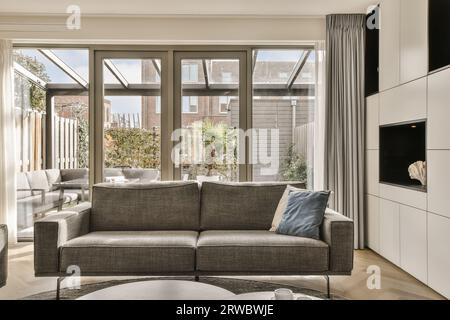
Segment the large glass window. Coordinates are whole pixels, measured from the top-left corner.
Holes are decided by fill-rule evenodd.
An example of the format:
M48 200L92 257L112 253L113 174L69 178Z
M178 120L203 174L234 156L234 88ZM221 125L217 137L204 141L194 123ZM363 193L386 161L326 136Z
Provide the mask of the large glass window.
M32 239L34 222L59 210L75 205L80 202L89 200L88 181L89 151L89 115L88 82L89 76L88 49L55 49L25 48L14 50L16 133L17 149L17 205L18 239L23 240Z
M305 182L308 187L313 187L314 139L315 101L315 56L313 50L303 49L276 50L272 49L260 49L253 52L254 61L253 80L253 103L252 116L255 133L252 141L253 181L298 181Z

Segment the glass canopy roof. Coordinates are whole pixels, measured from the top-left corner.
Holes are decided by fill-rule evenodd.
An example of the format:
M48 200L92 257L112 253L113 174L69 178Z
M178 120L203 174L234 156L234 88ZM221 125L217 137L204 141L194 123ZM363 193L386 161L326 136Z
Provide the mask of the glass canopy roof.
M15 71L29 77L34 77L36 82L52 85L52 89L60 87L67 89L68 84L87 89L89 78L89 53L87 49L14 49ZM253 79L254 87L260 89L288 90L298 88L307 85L315 85L315 55L313 50L303 49L262 49L253 51ZM239 61L230 59L192 59L190 60L182 60L182 84L196 88L211 89L234 87L239 83ZM110 59L104 61L104 83L114 85L111 90L121 87L131 90L137 87L132 85L156 84L160 85L160 76L161 64L159 60L147 59Z
M48 83L74 84L78 83L56 64L46 56L43 52L51 51L54 55L82 78L88 81L89 76L88 72L89 68L88 60L89 58L89 54L87 50L66 50L59 49L42 51L37 49L16 49L14 52L14 61L38 77ZM39 70L35 69L38 65L43 66Z

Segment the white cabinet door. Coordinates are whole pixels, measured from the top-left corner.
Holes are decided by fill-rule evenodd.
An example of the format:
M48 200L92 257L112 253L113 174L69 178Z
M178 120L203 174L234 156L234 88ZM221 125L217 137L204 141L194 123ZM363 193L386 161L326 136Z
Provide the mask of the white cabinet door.
M400 241L401 267L406 271L421 281L426 284L428 279L427 278L427 212L401 205L400 208Z
M401 15L400 19L401 23L400 32L400 83L405 83L427 75L428 71L428 0L401 0Z
M425 211L427 210L427 193L410 189L380 183L379 188L379 193L380 197L386 199L419 209Z
M428 77L428 106L427 145L428 149L450 149L450 128L449 124L450 114L450 68L433 74Z
M400 220L400 205L397 203L382 199L380 199L380 254L393 263L399 266L400 264L400 226L399 228Z
M450 162L450 150L429 150L427 154L428 190L428 211L448 217L450 217L450 168L449 170Z
M447 298L450 298L450 219L429 213L428 216L428 269L429 279L428 284L429 286L443 295Z
M380 59L379 63L380 79L380 91L383 91L393 87L399 85L400 81L400 14L401 0L381 0L380 7L381 14L380 25Z
M367 243L369 248L378 253L380 253L380 223L379 198L371 195L366 195L367 215Z
M380 94L380 125L392 124L410 121L427 119L427 78L422 78L384 92Z
M367 133L366 140L366 149L372 150L379 149L379 94L370 96L366 100L366 129Z
M366 153L366 174L365 172L366 180L366 193L377 196L379 195L379 150L368 150Z

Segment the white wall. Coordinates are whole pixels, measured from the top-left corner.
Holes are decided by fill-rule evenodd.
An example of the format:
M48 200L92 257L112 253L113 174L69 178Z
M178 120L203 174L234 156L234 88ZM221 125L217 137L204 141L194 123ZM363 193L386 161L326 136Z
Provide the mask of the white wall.
M366 104L367 112L366 183L368 246L421 281L448 298L450 297L450 207L450 172L447 167L450 162L450 130L448 124L450 117L450 68L428 75L427 0L381 0L382 18L380 36L380 93L368 98ZM428 188L427 193L379 183L379 135L379 125L427 119L427 146Z
M1 16L0 33L0 38L12 39L22 41L33 41L38 42L56 40L60 42L77 43L135 43L142 44L155 43L162 44L166 43L175 44L236 44L269 43L274 44L281 43L286 44L321 40L325 40L325 18L301 17L180 17L108 16L93 16L81 17L81 30L66 30L66 16Z

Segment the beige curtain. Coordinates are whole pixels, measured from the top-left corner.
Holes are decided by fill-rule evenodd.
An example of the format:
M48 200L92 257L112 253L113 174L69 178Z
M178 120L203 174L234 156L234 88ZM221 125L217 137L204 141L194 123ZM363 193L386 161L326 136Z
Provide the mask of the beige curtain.
M364 69L365 33L365 15L329 15L327 19L327 42L326 46L327 58L327 78L325 155L325 187L334 192L331 197L330 207L352 219L355 227L355 249L364 249L364 178L365 122Z
M0 224L7 224L9 231L9 242L16 242L17 217L16 219L16 193L15 170L15 132L14 128L15 126L13 90L13 70L12 47L11 40L0 40Z

